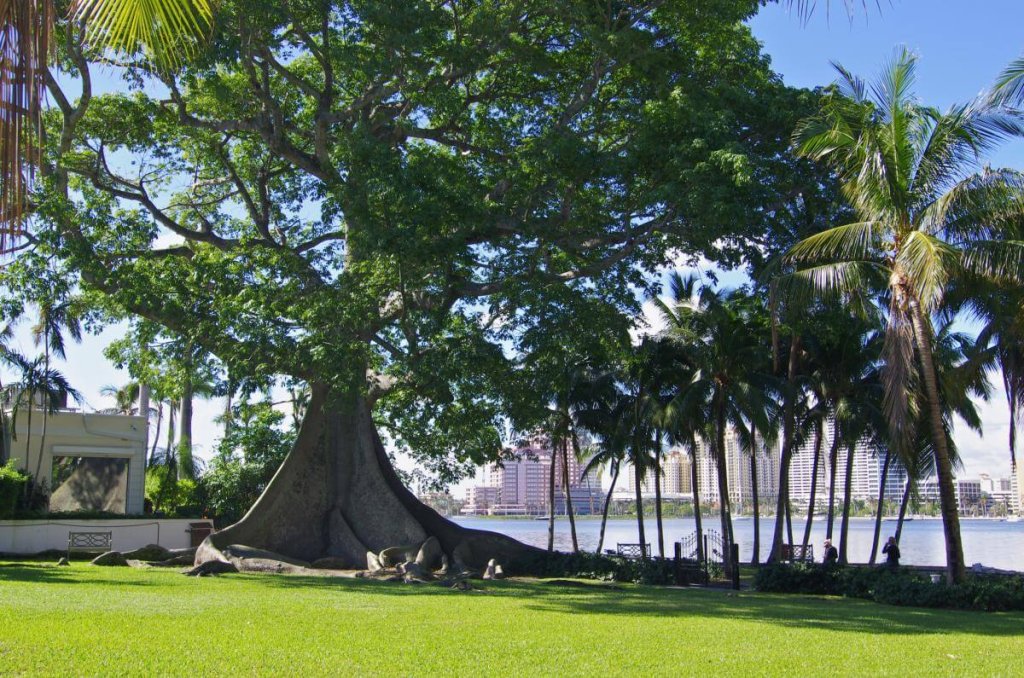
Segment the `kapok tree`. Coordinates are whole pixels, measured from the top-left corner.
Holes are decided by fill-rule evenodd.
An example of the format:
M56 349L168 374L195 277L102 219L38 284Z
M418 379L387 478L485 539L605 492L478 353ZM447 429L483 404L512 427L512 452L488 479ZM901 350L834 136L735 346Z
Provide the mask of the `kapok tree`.
M738 260L741 245L771 216L762 206L770 161L783 151L794 108L803 96L782 88L743 23L760 5L753 0L631 3L552 2L332 2L325 0L220 2L206 53L174 70L122 55L108 60L84 47L76 25L58 22L58 57L47 85L55 106L46 119L44 184L34 197L33 249L57 257L111 315L136 315L158 323L219 358L234 376L282 375L307 382L313 394L294 448L265 492L240 522L208 539L196 559L213 559L228 544L245 544L308 560L328 556L361 568L368 552L437 537L445 551L472 566L494 556L512 569L526 567L534 552L509 538L460 528L426 507L401 485L377 429L435 469L493 457L501 447L495 424L538 409L521 387L525 332L553 316L576 316L580 333L587 333L594 304L635 311L637 291L669 256ZM19 260L4 273L9 284L25 279L36 256Z

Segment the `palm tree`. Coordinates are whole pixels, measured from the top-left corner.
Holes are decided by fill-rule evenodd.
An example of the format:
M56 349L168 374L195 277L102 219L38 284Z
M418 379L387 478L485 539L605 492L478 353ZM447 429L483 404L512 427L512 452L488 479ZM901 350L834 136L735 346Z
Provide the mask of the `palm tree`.
M745 295L740 291L721 292L704 285L695 296L696 282L676 274L668 280L674 306L659 303L668 325L666 333L687 355L686 362L694 367L689 383L682 384L672 406L681 411L692 411L705 407L710 416L708 424L709 441L716 462L722 535L727 549L734 542L727 470L726 434L729 425L739 430L747 420L760 430L768 430L769 424L766 417L768 393L772 384L771 377L758 369L768 360L765 345L758 336L750 317ZM727 573L736 565L726 552L723 559Z
M41 342L44 350L42 368L44 374L50 374L50 366L51 354L66 361L66 346L64 336L65 331L77 343L81 343L82 333L80 318L81 311L76 300L65 296L59 300L49 296L39 304L39 315L37 323L32 327L33 340L37 347ZM39 454L41 460L46 439L50 409L44 407L39 447Z
M4 65L0 70L0 106L5 112L0 118L0 251L8 251L20 235L28 208L27 192L32 186L39 153L48 64L53 52L51 40L56 14L54 0L0 0L0 58ZM160 68L169 69L180 67L183 60L195 54L212 23L213 15L211 0L72 0L68 19L74 24L83 26L80 36L83 41L100 50L107 49L130 55L141 51Z
M116 412L126 415L131 415L135 410L135 406L139 396L140 388L140 384L135 381L131 381L119 388L113 385L105 385L100 390L101 394L114 399Z
M912 444L914 430L906 388L916 365L924 392L923 405L934 447L946 544L947 580L960 583L964 576L963 554L949 449L944 434L939 387L934 364L932 314L940 309L948 283L963 273L1006 279L1021 278L1022 245L1001 238L1024 201L1009 200L1024 184L1015 172L986 170L983 174L969 174L981 153L1010 135L1024 135L1024 124L987 100L954 107L944 113L916 102L912 95L916 58L904 49L898 53L872 88L839 66L839 90L826 98L820 114L802 124L794 136L800 154L829 163L840 175L845 194L861 220L808 237L789 251L789 259L803 267L794 276L820 293L852 293L874 284L886 290L889 303L884 352L885 409L894 442L905 449Z
M26 439L26 451L30 449L32 429L32 415L38 397L44 416L44 436L46 416L54 414L69 397L77 402L81 402L81 395L59 371L45 366L45 358L39 355L34 359L29 359L15 352L5 351L0 355L4 361L19 372L20 376L14 396L14 404L11 417L15 422L22 406L27 406ZM44 481L40 477L42 470L42 462L44 449L41 444L34 475L36 491L40 490Z

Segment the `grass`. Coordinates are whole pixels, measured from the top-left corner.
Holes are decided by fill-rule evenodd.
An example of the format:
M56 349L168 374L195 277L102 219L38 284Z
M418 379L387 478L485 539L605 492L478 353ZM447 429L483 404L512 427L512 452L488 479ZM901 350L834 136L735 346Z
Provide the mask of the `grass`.
M41 563L0 563L0 675L38 674L231 675L235 674L332 675L680 675L799 675L843 673L861 675L1019 675L1024 673L1024 615L942 611L889 607L856 600L689 589L680 590L625 586L610 590L599 585L557 585L535 582L480 583L482 590L469 592L356 580L260 575L237 575L199 579L183 577L175 571L97 567L75 562L69 569Z

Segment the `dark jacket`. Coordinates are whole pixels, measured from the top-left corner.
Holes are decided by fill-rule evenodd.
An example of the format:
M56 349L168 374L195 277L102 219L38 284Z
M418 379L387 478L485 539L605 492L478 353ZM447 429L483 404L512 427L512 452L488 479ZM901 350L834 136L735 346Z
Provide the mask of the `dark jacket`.
M824 557L823 562L826 564L833 564L837 562L838 558L838 552L835 546L827 546L824 551Z
M891 564L898 564L900 556L900 551L897 542L888 542L883 546L882 552L887 555L887 562Z

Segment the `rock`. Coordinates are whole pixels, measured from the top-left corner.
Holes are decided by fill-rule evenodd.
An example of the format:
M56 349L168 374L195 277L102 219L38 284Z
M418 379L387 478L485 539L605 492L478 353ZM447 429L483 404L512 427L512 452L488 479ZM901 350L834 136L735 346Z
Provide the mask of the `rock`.
M58 566L70 566L70 564L67 558L65 557L61 557L57 563Z
M416 556L415 561L419 566L432 570L444 565L443 559L444 554L439 541L436 537L431 536L423 542Z
M128 566L128 560L123 553L115 551L110 551L98 556L91 561L91 564L101 566Z
M200 564L183 573L187 576L209 576L228 573L236 573L240 570L232 563L218 560L210 560Z
M146 561L162 561L172 557L171 551L162 546L154 544L150 544L131 551L124 552L125 558Z
M495 578L497 564L494 559L490 559L487 564L486 568L483 574L482 578L486 580L490 580Z
M372 573L381 572L384 568L377 555L370 551L368 551L366 555L367 561L367 570Z

